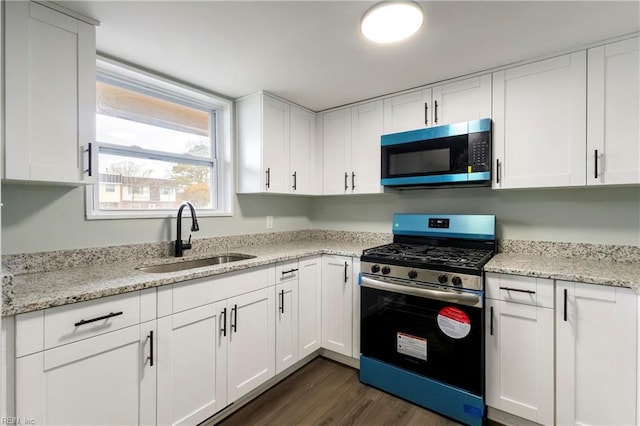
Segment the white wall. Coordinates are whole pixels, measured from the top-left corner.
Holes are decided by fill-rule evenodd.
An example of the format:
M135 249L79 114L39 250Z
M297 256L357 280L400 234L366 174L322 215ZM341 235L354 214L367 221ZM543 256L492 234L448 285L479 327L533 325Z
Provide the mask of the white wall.
M12 254L78 248L94 247L175 240L176 219L84 220L84 188L37 185L2 184L3 211L2 216L2 254ZM303 197L268 195L242 195L234 197L234 217L199 217L200 231L193 234L193 239L216 236L304 229L310 229L309 213L310 203ZM266 229L266 215L275 216L273 229ZM187 214L183 225L184 239L188 238Z
M496 214L499 238L616 244L640 246L640 187L618 188L559 189L547 190L493 191L488 188L466 188L405 191L393 194L319 197L306 197L267 195L242 195L235 197L235 217L199 218L200 230L193 238L267 232L265 221L267 215L274 216L274 231L294 230L315 228L320 229L390 232L391 216L396 212L474 214ZM84 217L84 188L4 184L2 188L2 253L9 254L175 240L175 219L100 220L87 221Z
M325 197L313 199L311 220L314 227L320 229L349 230L384 232L391 232L391 220L393 213L496 214L498 238L635 245L640 246L640 187L635 187L615 188L555 189L545 190L494 191L489 188L460 188L405 191L391 194Z

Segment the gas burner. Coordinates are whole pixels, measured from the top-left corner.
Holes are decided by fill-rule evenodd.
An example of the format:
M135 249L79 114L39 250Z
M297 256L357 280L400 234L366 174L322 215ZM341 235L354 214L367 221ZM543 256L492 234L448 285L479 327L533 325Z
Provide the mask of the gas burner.
M493 254L493 250L474 248L430 246L432 245L397 243L392 243L385 245L365 250L364 255L373 258L379 258L380 260L389 259L397 261L423 265L427 267L431 265L446 265L455 267L470 268L481 268Z

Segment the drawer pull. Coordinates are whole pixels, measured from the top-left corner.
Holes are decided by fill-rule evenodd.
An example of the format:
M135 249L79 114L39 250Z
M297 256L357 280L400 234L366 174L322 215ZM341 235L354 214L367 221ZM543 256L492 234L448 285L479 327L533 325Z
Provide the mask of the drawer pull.
M148 337L150 344L150 353L148 358L147 358L150 362L150 366L153 367L154 363L154 333L152 329L149 333Z
M298 271L298 268L294 268L296 269L286 270L288 271L282 271L281 273L283 276L287 274L293 273Z
M512 291L524 293L531 294L535 294L535 291L529 290L525 290L512 288L506 287L498 287L502 290Z
M75 327L103 320L117 316L124 314L121 310L120 312L112 312L106 315L87 320L82 320L74 324Z

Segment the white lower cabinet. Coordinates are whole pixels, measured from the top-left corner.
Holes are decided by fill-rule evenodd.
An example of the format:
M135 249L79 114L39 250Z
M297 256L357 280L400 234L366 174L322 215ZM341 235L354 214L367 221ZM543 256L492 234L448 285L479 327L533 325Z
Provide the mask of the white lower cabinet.
M632 289L574 282L558 281L536 278L486 273L486 400L488 406L540 424L573 425L637 425L638 393L637 365L638 361L638 297Z
M360 264L360 258L352 258L352 276L353 274L352 285L353 292L352 301L352 319L353 323L352 332L352 357L359 360L360 356L360 294L359 277L361 269Z
M57 424L76 425L99 424L155 424L155 394L156 384L155 365L151 366L150 337L155 328L155 320L147 324L136 325L16 359L16 414L18 418L33 419L36 424Z
M322 284L321 280L322 274L322 265L321 256L315 256L299 260L298 293L298 354L300 359L302 359L320 348L322 339L321 330L321 320Z
M299 271L298 266L298 260L284 263L276 265L276 277L277 283L275 289L276 297L275 318L275 326L276 330L275 335L275 374L278 374L295 364L299 359L298 351L299 347L298 342L298 284L298 276Z
M275 318L273 314L275 310L274 292L272 288L266 288L232 298L228 300L229 319L227 368L228 394L228 402L231 403L274 376L275 372Z
M561 281L556 281L556 342L556 424L561 425L637 425L637 353L638 349L637 330L637 295L630 289Z
M487 274L486 286L487 294L485 309L486 317L486 401L489 406L544 425L552 425L554 421L554 377L553 358L554 354L553 293L553 280L505 275Z
M226 375L227 337L229 330L225 316L227 305L225 301L203 306L158 319L158 385L157 400L158 424L167 425L198 424L226 406L227 402Z
M322 259L322 347L346 356L352 357L353 331L353 314L352 310L353 290L353 278L352 257L325 255Z

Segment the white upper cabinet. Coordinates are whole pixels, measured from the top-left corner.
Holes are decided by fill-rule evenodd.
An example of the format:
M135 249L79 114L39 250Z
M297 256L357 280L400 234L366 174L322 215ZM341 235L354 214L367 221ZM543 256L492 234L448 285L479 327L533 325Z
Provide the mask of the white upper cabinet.
M12 180L78 184L95 183L98 170L92 170L90 144L95 138L95 26L33 2L21 1L12 1L5 4L5 157L4 178Z
M493 189L570 186L585 185L586 127L586 51L557 57L493 73L493 158L494 172Z
M384 99L384 134L413 130L421 128L487 118L491 118L491 74L453 82Z
M323 195L361 193L379 193L383 191L380 185L380 138L383 126L383 101L379 100L353 107L325 113L322 117L323 139Z
M428 127L432 125L430 108L431 108L432 93L431 89L424 89L388 98L384 100L384 126L383 130L385 134L401 132L418 129L424 127Z
M588 94L587 117L587 185L618 184L640 184L640 37L588 49Z
M490 118L492 113L491 90L492 85L491 80L491 75L480 76L433 87L432 92L433 103L432 116L433 125L443 125L486 118Z
M288 193L311 194L315 193L315 115L311 112L264 93L260 93L237 100L236 104L237 118L238 164L238 193Z

